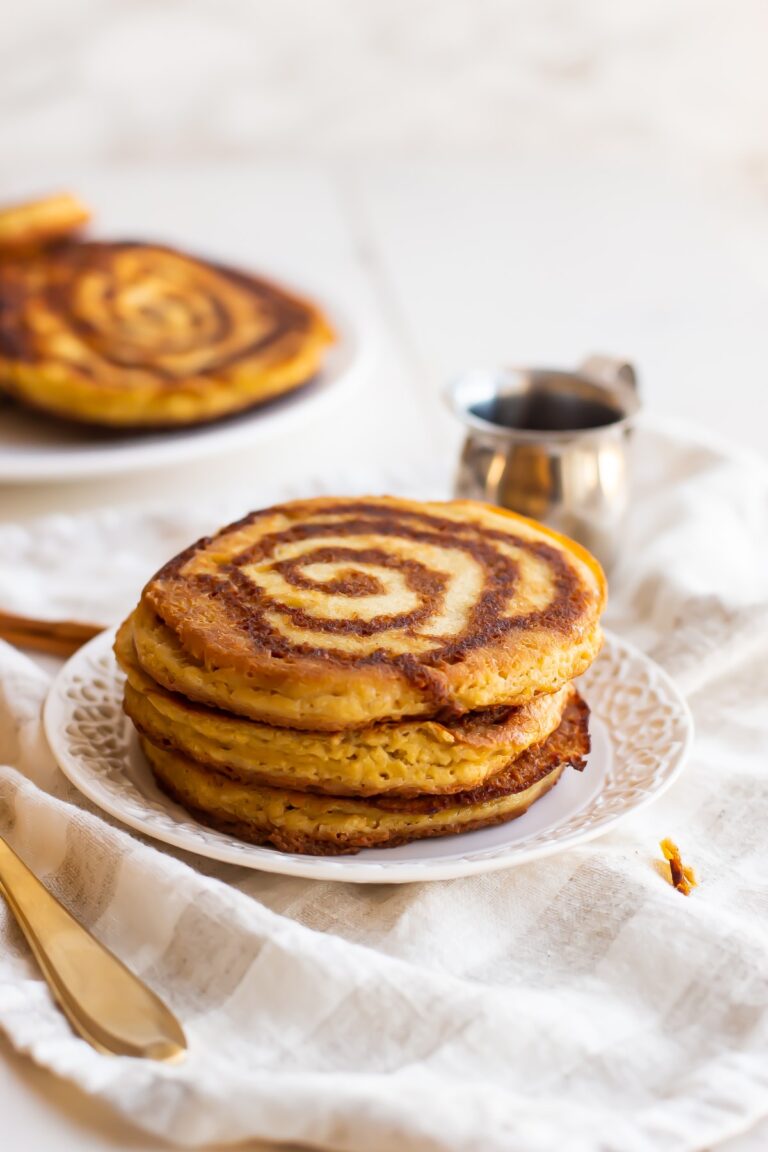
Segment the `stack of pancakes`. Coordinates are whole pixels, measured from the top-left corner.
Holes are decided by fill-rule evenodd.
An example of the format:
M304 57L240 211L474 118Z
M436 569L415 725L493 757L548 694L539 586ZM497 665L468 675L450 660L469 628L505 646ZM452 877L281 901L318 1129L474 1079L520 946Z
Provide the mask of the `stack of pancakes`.
M205 823L249 841L301 853L334 854L480 828L517 817L555 784L567 765L582 769L589 749L588 709L571 682L589 666L601 646L600 618L606 586L599 565L579 546L522 517L472 502L420 503L391 498L319 499L291 503L260 511L189 548L166 565L145 587L139 605L118 632L115 651L126 676L125 705L160 787Z
M86 241L75 235L89 219L89 211L74 198L64 195L0 211L0 390L29 408L91 425L125 429L176 427L215 420L270 401L308 383L317 372L334 333L318 308L268 281L159 244Z

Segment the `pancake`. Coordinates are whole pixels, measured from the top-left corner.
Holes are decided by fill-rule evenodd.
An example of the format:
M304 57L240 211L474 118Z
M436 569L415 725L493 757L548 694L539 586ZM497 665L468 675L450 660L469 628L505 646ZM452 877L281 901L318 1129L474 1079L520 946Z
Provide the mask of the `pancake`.
M84 226L90 218L90 211L71 194L60 194L42 199L10 206L0 211L0 255L18 255L70 235Z
M595 560L578 545L523 517L471 501L428 503L374 497L299 501L254 513L210 538L201 540L165 566L146 586L132 622L139 665L159 684L194 701L277 726L329 731L363 727L373 722L423 716L439 719L487 708L522 705L539 695L555 692L587 668L601 647L600 613L605 601L605 579Z
M310 793L245 784L234 781L179 754L158 747L144 737L140 742L159 785L176 801L206 824L254 844L267 844L284 851L318 855L350 854L366 847L394 846L422 838L442 836L499 824L520 816L555 784L568 764L581 770L589 750L588 707L577 695L569 704L559 727L544 743L533 746L480 788L447 796L366 798L320 796Z
M318 370L325 349L333 339L331 328L319 310L267 281L159 245L125 242L105 243L69 241L0 266L0 386L24 404L61 417L96 425L127 428L170 427L210 421L270 401L308 382Z
M559 726L566 705L576 691L570 685L519 707L488 710L440 722L429 719L372 724L360 729L329 733L277 727L200 706L164 689L143 672L137 660L129 621L121 627L115 646L118 661L127 676L123 708L140 733L158 747L174 751L240 781L341 795L368 795L382 793L401 795L452 793L479 786L533 744L540 743Z

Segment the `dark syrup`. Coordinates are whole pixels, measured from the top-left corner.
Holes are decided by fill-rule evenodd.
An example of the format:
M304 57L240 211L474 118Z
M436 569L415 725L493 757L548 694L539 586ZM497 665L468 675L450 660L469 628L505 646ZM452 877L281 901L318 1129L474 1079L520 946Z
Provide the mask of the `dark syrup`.
M533 392L526 395L504 396L481 402L471 407L472 414L490 423L512 429L547 432L574 431L604 427L615 423L622 419L623 413L619 408L601 401L563 394Z

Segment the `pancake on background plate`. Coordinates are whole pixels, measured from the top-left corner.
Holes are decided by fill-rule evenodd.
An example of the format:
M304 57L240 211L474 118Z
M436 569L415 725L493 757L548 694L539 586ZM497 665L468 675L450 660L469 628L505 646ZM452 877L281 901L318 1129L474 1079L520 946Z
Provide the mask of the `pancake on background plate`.
M319 309L264 279L161 245L136 242L93 242L66 238L85 210L66 197L0 213L0 388L24 405L60 417L93 425L121 428L177 427L212 421L270 401L311 381L334 334Z
M588 667L600 648L605 582L598 564L581 547L526 519L470 501L427 504L384 497L302 500L255 513L192 546L165 566L145 587L139 606L119 631L115 651L126 674L125 706L160 785L202 819L248 840L300 852L335 853L476 828L517 817L554 784L567 764L582 768L589 746L588 709L570 682Z
M90 220L91 212L78 199L66 192L47 198L10 206L0 210L0 260L33 250L53 241L60 240L80 230Z

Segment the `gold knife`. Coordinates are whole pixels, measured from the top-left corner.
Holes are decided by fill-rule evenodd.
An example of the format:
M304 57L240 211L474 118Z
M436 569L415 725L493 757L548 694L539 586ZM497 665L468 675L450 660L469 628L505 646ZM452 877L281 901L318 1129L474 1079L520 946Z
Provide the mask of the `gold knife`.
M16 919L59 1005L75 1030L99 1051L174 1063L186 1058L187 1042L181 1025L164 1003L119 960L90 934L48 891L0 836L0 889Z

